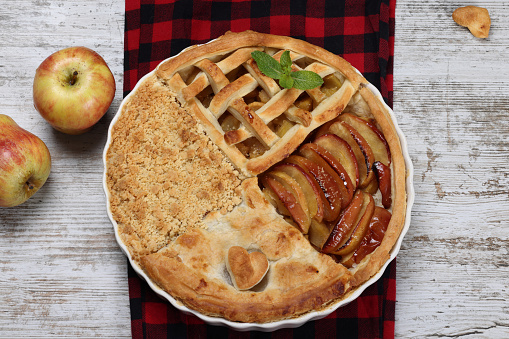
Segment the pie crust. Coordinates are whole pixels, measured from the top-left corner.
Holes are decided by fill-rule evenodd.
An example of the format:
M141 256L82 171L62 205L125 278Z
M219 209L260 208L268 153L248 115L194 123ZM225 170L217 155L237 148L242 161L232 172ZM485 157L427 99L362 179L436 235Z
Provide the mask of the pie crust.
M118 115L110 128L109 144L105 152L105 179L109 208L120 241L127 248L132 259L155 284L185 306L202 314L236 322L265 323L295 318L312 311L321 310L345 298L378 272L387 261L404 225L406 208L406 168L399 138L389 112L379 98L369 89L368 82L345 60L321 48L296 39L247 31L240 33L229 33L204 45L193 46L160 64L155 71L143 78L123 103ZM392 215L380 245L357 264L346 268L338 256L322 253L294 223L269 201L259 178L297 151L302 144L312 141L319 128L345 112L371 120L383 135L390 150L390 187L392 203L388 209ZM306 68L324 77L333 74L341 85L327 96L319 87L312 90L282 89L275 80L263 75L250 55L253 50L265 51L276 58L289 49L295 69ZM288 127L282 134L271 122L279 117ZM310 111L297 106L303 97L313 102ZM236 128L224 131L222 125L226 119L235 120ZM249 104L252 96L266 97L265 102ZM372 195L377 206L381 206L380 191ZM231 262L234 267L228 265L229 253L240 253ZM248 281L240 289L233 279ZM264 264L264 256L268 262L268 270Z

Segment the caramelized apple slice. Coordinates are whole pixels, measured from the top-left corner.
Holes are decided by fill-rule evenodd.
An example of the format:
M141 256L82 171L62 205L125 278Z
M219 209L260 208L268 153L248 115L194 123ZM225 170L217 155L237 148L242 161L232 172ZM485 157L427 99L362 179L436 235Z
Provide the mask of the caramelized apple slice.
M310 223L309 215L305 213L302 207L298 202L296 197L288 190L277 180L268 175L264 175L261 179L262 184L267 188L271 189L278 197L284 205L288 211L293 220L296 222L302 232L306 228L306 234Z
M289 163L277 164L273 169L274 173L279 171L287 174L291 177L298 183L302 190L306 199L309 210L309 217L318 221L322 221L323 217L324 203L321 198L320 193L320 188L317 183L306 171L296 164Z
M348 240L337 250L333 252L333 254L340 255L344 255L349 253L355 250L359 245L366 234L375 209L375 203L373 198L371 194L364 193L364 197L363 206L361 212L361 217L354 228Z
M391 182L391 172L390 168L382 163L383 162L376 161L373 166L375 172L382 198L382 204L384 208L388 208L392 205Z
M314 139L314 143L322 147L332 154L341 164L348 174L353 187L353 191L355 191L359 183L359 171L357 161L355 155L352 150L348 143L336 135L331 133L326 133Z
M374 251L381 243L390 221L391 217L391 213L384 208L376 206L372 217L369 224L367 233L356 250L342 257L341 261L343 265L350 268L355 264L359 264L366 256Z
M378 190L378 181L376 180L371 180L362 190L367 193L374 195Z
M364 138L360 134L360 133L347 123L342 121L338 121L330 126L330 131L346 141L350 146L356 157L359 169L359 187L362 188L367 186L370 181L374 179L374 174L371 167L374 162L374 155L370 147Z
M347 195L343 195L342 208L346 207L352 198L355 191L352 183L348 174L343 166L335 156L334 156L328 151L319 145L315 143L308 143L302 147L311 149L315 152L334 170L341 180L338 183L346 188ZM344 191L341 186L342 194Z
M290 216L289 212L277 195L270 187L263 187L262 192L269 203L275 207L279 213L285 216Z
M384 165L389 166L391 161L391 155L389 146L385 138L378 128L373 124L366 120L348 113L343 113L338 119L347 123L358 131L366 141L369 145L372 150L374 155L375 161L381 161Z
M315 177L324 191L327 198L331 206L333 221L337 218L342 209L346 207L348 198L348 192L341 179L338 175L316 151L314 151L310 144L304 144L299 150L299 154L306 158L316 165L312 168L309 168L311 172Z
M331 228L328 224L312 219L308 234L308 239L310 243L319 249L323 247L329 236L331 232Z
M285 158L285 163L298 165L306 174L315 181L319 188L318 192L320 199L323 203L323 220L330 221L334 220L332 208L326 195L325 190L322 186L324 185L322 181L317 179L314 175L309 168L312 168L315 173L320 170L317 165L306 158L298 155L292 155L286 159Z
M276 170L277 171L270 171L267 175L281 183L287 191L289 191L296 199L303 211L308 217L301 221L295 220L303 234L307 234L311 220L307 201L304 193L300 185L296 181L296 180L287 174Z
M356 226L363 212L364 194L361 190L357 190L352 200L345 210L342 212L341 216L335 225L328 239L322 249L322 252L327 253L332 253L339 249L348 239L355 226Z

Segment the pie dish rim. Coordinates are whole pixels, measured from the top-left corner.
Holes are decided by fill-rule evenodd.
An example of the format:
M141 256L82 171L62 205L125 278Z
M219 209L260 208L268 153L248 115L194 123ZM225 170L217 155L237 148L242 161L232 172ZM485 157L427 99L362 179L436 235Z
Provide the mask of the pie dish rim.
M391 251L388 259L376 274L342 298L317 311L311 311L293 318L264 323L246 323L236 322L217 317L205 315L187 307L156 285L133 259L126 245L121 239L117 222L113 218L110 206L110 194L107 183L107 153L112 141L112 129L121 115L125 103L129 101L129 98L144 81L148 77L153 76L158 67L142 77L137 83L131 92L123 99L109 125L107 139L103 153L103 189L105 193L107 213L114 228L116 241L128 259L131 266L138 275L146 281L152 290L179 310L185 313L194 315L209 324L227 326L240 331L249 331L253 330L264 331L272 331L284 328L293 328L298 327L309 321L323 318L330 314L340 307L347 305L361 295L365 289L380 279L387 267L397 255L400 249L402 241L410 226L411 211L415 196L413 184L413 166L408 151L407 141L397 122L394 112L385 102L377 88L367 81L366 86L379 100L387 111L399 139L406 169L406 211L405 221L400 234ZM161 64L177 56L190 48L201 45L194 45L185 49L175 56L162 60ZM355 71L362 75L356 68L352 66Z

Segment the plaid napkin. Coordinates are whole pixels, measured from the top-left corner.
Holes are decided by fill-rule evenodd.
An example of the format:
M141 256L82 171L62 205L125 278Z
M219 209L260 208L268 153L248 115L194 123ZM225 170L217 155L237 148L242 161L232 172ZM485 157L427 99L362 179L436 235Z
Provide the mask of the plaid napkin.
M241 31L249 29L261 32L295 37L322 47L345 58L379 89L387 103L392 107L392 71L393 65L395 0L330 0L325 1L287 0L270 1L262 0L126 0L125 10L124 75L124 96L130 92L141 77L152 70L163 60L178 53L190 45L206 42L223 34L227 31ZM134 272L129 265L129 290L133 338L183 338L187 337L234 338L256 337L293 338L301 337L310 338L393 338L396 289L395 273L397 265L393 261L378 282L366 289L362 295L353 302L339 309L324 319L310 322L296 329L283 329L272 333L256 332L238 332L225 327L207 325L197 317L180 312L153 292Z

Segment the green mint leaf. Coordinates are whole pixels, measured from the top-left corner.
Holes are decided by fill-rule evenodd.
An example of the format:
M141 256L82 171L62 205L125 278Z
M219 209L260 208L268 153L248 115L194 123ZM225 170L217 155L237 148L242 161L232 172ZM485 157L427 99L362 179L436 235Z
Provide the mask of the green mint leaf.
M305 90L312 89L319 86L323 85L323 80L318 74L311 71L301 70L302 71L297 71L290 74L294 81L292 86L301 90Z
M283 72L287 74L290 74L292 69L292 61L290 57L290 52L287 50L283 52L280 58L280 62Z
M258 67L262 73L274 79L280 79L282 75L285 75L279 62L269 55L263 52L259 51L254 51L250 54L256 62Z
M290 89L291 88L294 86L294 80L291 76L287 74L283 74L279 80L279 83L282 87Z

